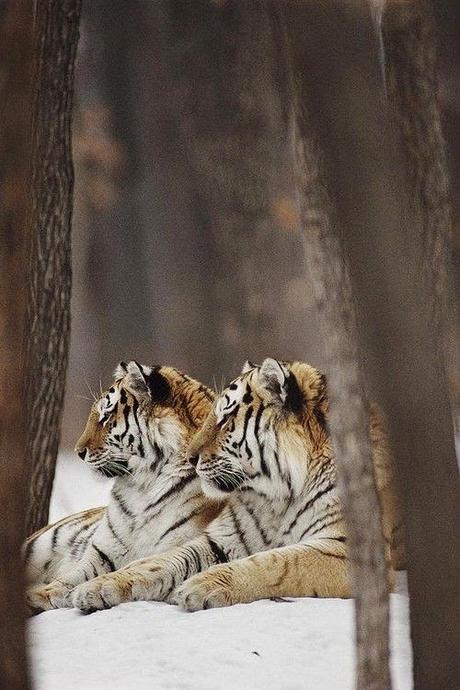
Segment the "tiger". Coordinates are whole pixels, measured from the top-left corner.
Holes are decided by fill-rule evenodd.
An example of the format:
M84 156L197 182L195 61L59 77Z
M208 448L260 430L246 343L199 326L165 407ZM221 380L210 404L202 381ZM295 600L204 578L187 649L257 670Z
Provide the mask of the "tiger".
M120 363L114 373L115 382L92 406L85 428L75 448L79 456L101 475L115 478L108 506L90 509L67 517L34 533L25 543L25 563L28 585L26 600L31 613L70 606L69 592L77 585L102 574L113 571L134 559L168 550L191 539L202 532L207 524L221 509L222 501L207 498L202 493L199 478L185 456L187 443L208 415L215 395L205 386L174 368L163 366L150 367L131 361Z
M298 361L289 363L267 358L259 367L247 362L242 372L217 398L206 420L189 445L187 457L201 479L203 492L214 500L226 500L224 507L199 536L168 552L139 560L114 573L109 573L77 587L72 594L73 605L84 611L96 610L134 599L167 601L189 611L249 602L263 598L308 596L317 597L351 597L347 551L347 533L336 483L336 467L327 426L328 403L325 377L312 366ZM389 449L379 416L374 408L371 418L371 431L379 490L388 493L392 490ZM395 512L396 503L391 501L383 513L383 528L388 541L399 517Z

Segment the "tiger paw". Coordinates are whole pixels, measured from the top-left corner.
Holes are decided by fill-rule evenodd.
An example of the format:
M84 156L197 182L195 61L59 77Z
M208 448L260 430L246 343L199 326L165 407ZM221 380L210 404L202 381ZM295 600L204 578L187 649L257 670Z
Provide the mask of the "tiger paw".
M124 568L109 574L103 575L76 587L72 593L72 602L75 607L86 612L110 608L124 602L155 600L162 601L167 599L168 590L172 589L172 579L168 571L150 562L148 567Z
M77 608L85 612L90 612L110 608L130 599L128 593L124 591L117 581L109 575L102 575L79 585L72 590L71 597L72 605Z
M214 566L209 569L192 577L175 590L172 601L184 610L192 612L205 609L229 606L238 601L233 588L233 575L229 566Z
M29 589L26 593L26 603L28 610L31 615L44 611L61 608L67 608L72 606L70 598L70 587L58 581L54 581L49 584L36 587Z

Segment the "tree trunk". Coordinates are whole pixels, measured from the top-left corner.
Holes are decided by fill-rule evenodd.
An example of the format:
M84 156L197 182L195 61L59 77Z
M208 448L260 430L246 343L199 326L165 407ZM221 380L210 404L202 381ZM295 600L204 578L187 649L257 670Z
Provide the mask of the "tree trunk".
M286 358L302 357L306 346L296 337L297 325L306 318L305 300L299 299L299 286L304 279L301 242L293 209L295 199L286 132L287 109L282 97L284 72L279 63L274 36L272 4L263 0L230 0L224 3L210 3L206 0L174 0L165 4L163 25L170 47L167 57L172 78L182 156L188 164L192 195L195 200L196 226L205 246L203 276L206 281L207 329L215 347L214 370L226 378L234 375L247 357L257 361L269 354Z
M83 4L75 90L75 112L73 126L73 149L76 174L72 237L73 284L72 289L72 330L61 447L72 448L86 420L88 408L86 381L91 388L98 391L101 383L110 381L116 364L120 361L133 359L148 363L158 362L153 329L153 306L149 288L154 265L145 251L147 237L152 235L151 223L145 228L141 214L142 203L139 160L147 138L138 124L141 94L151 89L156 64L147 53L146 46L155 40L147 24L148 4L139 0L99 0ZM140 71L148 75L145 81L137 84Z
M0 214L0 371L2 382L0 395L0 688L7 690L25 690L28 686L25 644L23 582L21 547L24 535L25 502L28 479L28 467L24 460L25 417L23 411L23 380L24 372L22 350L26 303L25 283L26 247L26 185L28 150L28 115L30 111L31 38L32 16L26 9L26 3L11 4L0 9L0 196L2 200Z
M348 255L352 282L370 355L368 362L378 397L385 406L405 503L408 566L415 689L458 688L459 618L456 603L459 599L459 502L458 479L445 372L437 345L436 324L442 323L442 305L448 302L445 293L445 237L436 237L442 226L423 190L445 187L445 170L438 168L439 179L433 179L432 163L417 175L418 185L414 186L414 159L407 158L403 142L409 131L395 132L393 114L385 109L381 68L376 59L376 42L366 2L348 7L325 23L323 34L316 27L307 43L322 70L311 72L311 101L322 118L317 118L322 148L326 152L327 169ZM322 50L326 36L335 51ZM445 216L444 200L439 211ZM414 151L416 159L426 154ZM417 106L410 117L418 116ZM318 86L327 82L328 90ZM431 127L426 129L436 139Z
M357 689L383 690L390 687L389 660L389 613L387 572L381 522L381 511L374 478L369 432L369 416L351 283L336 216L327 193L320 151L315 139L320 120L320 112L315 99L322 97L318 91L329 89L335 66L329 56L344 10L334 2L329 6L308 4L304 7L288 8L286 12L293 55L293 85L295 108L293 127L293 143L297 165L300 215L300 221L304 235L305 253L324 343L330 403L330 426L336 460L339 486L349 533L349 554L351 559L352 589L355 600L357 655Z
M451 305L447 304L450 253L451 213L446 158L438 101L438 88L436 68L436 50L431 2L424 0L410 0L402 4L393 0L386 0L382 21L382 25L387 91L397 123L401 129L405 160L408 176L410 198L415 207L415 212L420 219L419 233L425 253L424 261L426 270L432 273L430 280L433 288L428 297L435 335L441 337L440 346L447 346L447 355L452 349L452 344L445 341L451 336Z
M383 17L383 30L388 97L402 133L404 171L409 200L408 213L418 221L415 230L419 252L405 257L404 266L405 276L412 263L416 289L402 280L393 284L392 303L406 306L418 317L402 324L392 313L386 315L385 334L393 333L406 357L397 361L399 378L408 383L406 391L417 424L411 426L407 406L404 416L393 420L393 435L406 433L400 468L403 485L415 474L416 482L412 481L406 492L409 569L408 575L411 600L411 622L414 653L414 689L419 690L441 687L460 687L460 671L458 651L460 645L460 625L458 613L451 603L459 600L460 545L459 510L460 495L448 391L453 388L458 351L453 320L455 296L452 291L451 260L451 213L446 158L438 101L438 93L435 32L432 3L425 0L407 2L403 6L388 0ZM399 237L388 234L377 246L382 256L393 262ZM388 406L395 406L394 393L380 376L379 382ZM430 391L428 404L421 400ZM427 568L426 553L431 556ZM445 359L439 356L444 347Z
M81 0L38 0L35 4L35 64L33 81L35 92L32 114L32 155L31 208L29 222L31 232L27 342L27 381L26 386L28 421L26 452L31 464L30 496L26 527L29 534L47 523L50 498L60 435L70 334L71 251L71 226L73 183L73 170L71 152L71 127L74 67L79 31Z

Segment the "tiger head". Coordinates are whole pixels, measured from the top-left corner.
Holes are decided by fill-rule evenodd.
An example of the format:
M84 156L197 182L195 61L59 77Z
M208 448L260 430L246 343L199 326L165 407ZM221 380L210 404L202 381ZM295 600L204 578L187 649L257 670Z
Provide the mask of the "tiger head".
M303 490L309 474L315 471L315 464L331 456L325 418L327 405L324 376L307 364L300 362L284 362L269 358L259 367L247 362L241 374L218 396L204 425L196 434L188 447L187 456L201 478L204 493L214 497L239 489L253 488L269 496L296 496Z
M214 395L209 389L173 368L160 366L148 367L132 361L127 364L121 362L114 373L115 382L92 406L86 426L74 449L78 455L101 474L108 477L131 475L140 471L151 472L173 455L184 460L186 444L210 411Z

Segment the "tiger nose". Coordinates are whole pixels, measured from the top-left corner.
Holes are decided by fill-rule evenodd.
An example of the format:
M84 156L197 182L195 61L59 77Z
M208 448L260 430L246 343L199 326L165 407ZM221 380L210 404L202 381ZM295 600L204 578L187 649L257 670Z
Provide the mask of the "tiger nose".
M83 460L84 460L87 452L87 450L85 447L83 450L79 451L77 451L78 456Z
M196 468L197 465L199 460L199 455L189 456L188 460L191 465Z

